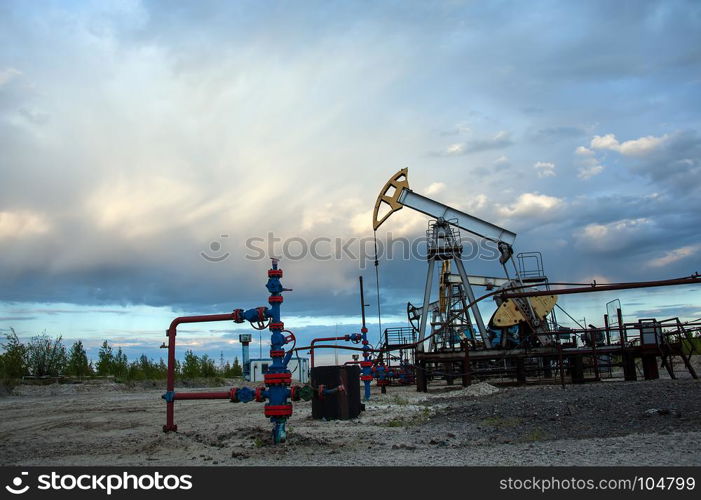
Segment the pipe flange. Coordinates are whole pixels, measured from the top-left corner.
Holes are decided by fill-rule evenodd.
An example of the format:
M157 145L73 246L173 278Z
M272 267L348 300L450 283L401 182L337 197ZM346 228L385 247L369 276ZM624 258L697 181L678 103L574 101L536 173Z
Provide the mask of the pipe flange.
M266 390L264 386L259 386L261 387L256 388L255 395L255 401L258 402L264 402L266 399L265 395L262 393Z

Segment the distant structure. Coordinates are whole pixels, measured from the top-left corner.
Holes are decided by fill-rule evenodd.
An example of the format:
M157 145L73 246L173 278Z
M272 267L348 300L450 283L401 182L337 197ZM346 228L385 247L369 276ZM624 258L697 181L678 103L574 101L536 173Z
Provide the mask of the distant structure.
M246 374L247 367L250 378L246 378L247 381L254 382L263 382L269 367L272 363L272 358L258 358L249 360L247 365L244 363L244 374ZM288 363L288 368L291 374L293 380L303 383L309 383L309 358L301 358L292 357Z

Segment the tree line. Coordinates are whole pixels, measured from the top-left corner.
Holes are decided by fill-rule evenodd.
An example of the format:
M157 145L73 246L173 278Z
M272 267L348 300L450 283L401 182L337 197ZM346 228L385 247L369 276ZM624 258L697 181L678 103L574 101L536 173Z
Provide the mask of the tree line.
M143 354L131 362L119 346L116 352L106 339L102 344L96 361L89 360L82 341L77 340L67 350L60 336L52 338L44 333L31 338L27 343L23 343L12 328L9 333L5 337L5 342L0 344L3 350L0 354L0 377L6 379L17 379L27 376L45 377L70 376L77 377L110 376L126 380L153 380L166 378L168 365L161 359L157 362ZM185 354L183 361L176 360L176 377L185 379L242 376L242 368L236 357L233 364L224 361L222 352L218 363L207 354L199 356L188 350Z

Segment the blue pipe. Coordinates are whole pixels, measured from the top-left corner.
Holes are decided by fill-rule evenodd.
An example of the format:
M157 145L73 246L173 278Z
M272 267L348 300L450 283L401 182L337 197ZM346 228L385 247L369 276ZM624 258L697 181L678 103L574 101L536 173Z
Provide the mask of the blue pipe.
M272 379L271 375L285 374L291 376L287 366L290 358L289 354L285 356L284 346L286 339L282 332L284 326L281 320L280 308L282 301L282 292L286 290L279 281L283 271L278 270L278 259L272 259L272 269L268 272L269 277L266 287L271 294L269 301L271 306L269 312L271 319L270 327L271 333L271 353L272 363L268 369L267 378ZM266 395L270 403L266 406L278 408L268 408L266 415L277 412L280 407L285 407L289 404L287 399L290 395L289 383L282 382L273 384L266 381L267 388ZM286 427L287 415L273 415L269 418L274 425L272 433L274 443L280 443L286 441Z

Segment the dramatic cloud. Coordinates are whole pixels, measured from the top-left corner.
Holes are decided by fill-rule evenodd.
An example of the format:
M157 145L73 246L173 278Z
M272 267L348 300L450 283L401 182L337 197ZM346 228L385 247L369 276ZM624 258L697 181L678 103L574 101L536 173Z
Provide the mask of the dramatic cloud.
M334 316L358 316L357 275L374 279L372 209L381 186L400 168L410 167L410 189L518 232L518 249L543 251L551 278L576 279L595 276L626 280L688 274L697 268L701 203L701 122L698 104L701 33L701 5L697 2L572 2L555 9L547 2L466 2L393 4L384 2L269 4L254 1L33 3L9 0L0 5L0 311L2 332L14 326L24 335L48 330L114 338L136 350L160 341L169 316L190 312L218 312L265 304L264 280L269 256L282 256L286 285L294 289L285 300L285 314L293 318L310 317L320 331L335 323ZM379 260L382 312L400 318L408 300L420 300L426 264L421 257L396 258ZM425 234L429 218L404 207L378 230L380 245L390 237L413 242ZM474 272L499 273L499 265L476 258L468 263ZM43 314L37 310L87 310L86 314ZM202 345L227 346L211 331Z

